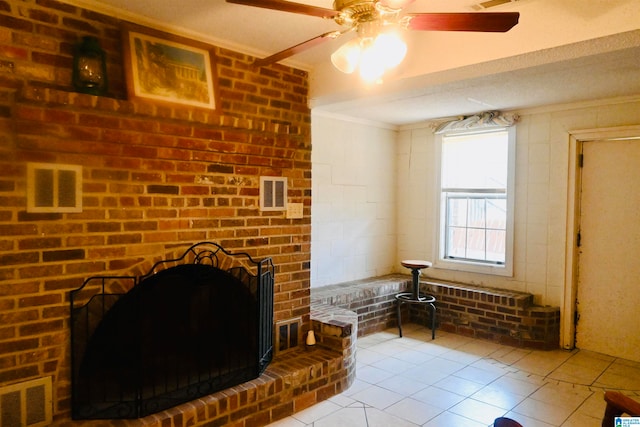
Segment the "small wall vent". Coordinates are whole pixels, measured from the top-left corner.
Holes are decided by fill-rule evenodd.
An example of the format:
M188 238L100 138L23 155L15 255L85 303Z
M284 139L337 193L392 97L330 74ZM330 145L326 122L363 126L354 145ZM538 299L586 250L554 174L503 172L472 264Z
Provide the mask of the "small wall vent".
M282 211L286 210L287 204L287 178L283 177L274 177L262 176L260 179L260 209L263 211Z
M27 211L35 213L51 213L82 212L82 167L78 165L70 165L35 163L27 163Z
M5 427L38 427L51 425L52 421L52 384L51 377L46 377L6 386L0 388L0 426Z

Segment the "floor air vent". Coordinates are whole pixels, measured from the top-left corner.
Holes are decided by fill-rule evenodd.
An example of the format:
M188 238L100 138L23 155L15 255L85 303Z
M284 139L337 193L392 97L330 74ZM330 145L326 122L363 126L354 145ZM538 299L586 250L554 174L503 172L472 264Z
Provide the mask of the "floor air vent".
M5 427L37 427L50 425L52 421L52 386L51 377L45 377L16 384L0 387L0 426Z

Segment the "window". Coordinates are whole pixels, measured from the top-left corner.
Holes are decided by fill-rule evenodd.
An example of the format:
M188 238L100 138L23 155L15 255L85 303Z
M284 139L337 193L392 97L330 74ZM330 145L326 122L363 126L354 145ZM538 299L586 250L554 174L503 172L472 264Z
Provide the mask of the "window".
M440 216L438 258L437 267L504 275L512 275L513 209L513 192L515 149L515 133L513 128L486 130L469 133L456 133L440 135L440 176L439 194Z

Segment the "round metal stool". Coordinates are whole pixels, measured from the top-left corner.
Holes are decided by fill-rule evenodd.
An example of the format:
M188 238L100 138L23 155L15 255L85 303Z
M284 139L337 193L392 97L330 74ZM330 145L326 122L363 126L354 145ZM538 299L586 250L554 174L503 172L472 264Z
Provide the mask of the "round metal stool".
M419 260L402 260L401 265L412 270L412 292L399 293L394 297L397 301L397 312L399 336L402 337L401 307L403 303L414 304L422 304L430 306L431 316L431 321L432 339L435 339L435 319L436 309L435 305L436 299L434 296L420 293L419 288L419 280L420 270L431 267L432 263L427 261Z

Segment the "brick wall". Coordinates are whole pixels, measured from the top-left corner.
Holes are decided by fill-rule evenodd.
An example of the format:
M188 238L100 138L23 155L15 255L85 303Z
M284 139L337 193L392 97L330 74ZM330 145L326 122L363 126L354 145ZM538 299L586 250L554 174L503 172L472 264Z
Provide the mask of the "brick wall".
M488 340L511 346L549 350L559 348L560 307L539 306L533 305L533 294L447 282L420 281L421 293L436 296L436 329ZM333 306L352 311L358 320L358 337L397 326L397 306L395 295L401 292L412 292L411 276L404 274L394 274L375 278L364 279L311 289L312 313L316 306ZM431 311L429 306L414 304L402 304L402 319L405 324L411 322L431 327Z
M560 307L538 306L533 304L533 294L453 283L425 281L421 283L421 292L433 295L437 298L437 328L462 335L489 340L511 346L549 350L559 347ZM428 310L411 307L411 320L421 324L428 324Z
M339 307L353 312L357 315L358 325L357 336L364 336L397 326L397 308L395 295L401 292L408 292L410 285L410 279L408 280L406 275L398 274L384 276L353 281L311 289L312 311L316 305L326 305Z
M203 240L215 241L231 251L243 250L258 258L271 256L276 266L275 321L301 317L304 331L310 327L309 290L311 174L310 113L307 106L307 74L281 65L253 70L248 56L212 46L216 59L220 106L216 111L126 100L119 20L60 2L48 0L0 1L0 386L43 376L53 376L54 420L68 419L70 391L69 370L68 291L80 286L86 277L104 273L127 274L175 249ZM31 161L83 165L83 211L79 213L26 213L26 163ZM109 95L101 98L71 92L72 49L83 35L95 35L108 54ZM288 201L304 203L305 219L286 220L283 213L259 211L259 176L285 176L288 180Z

